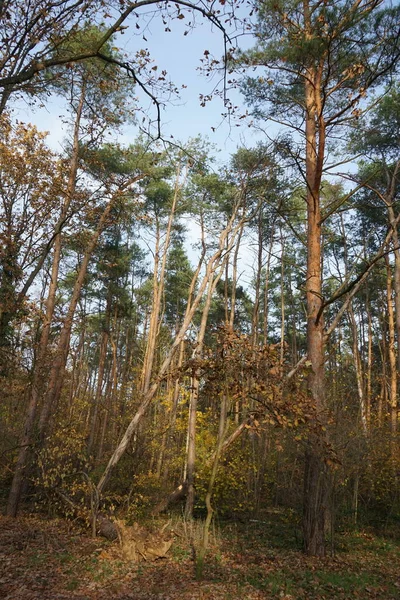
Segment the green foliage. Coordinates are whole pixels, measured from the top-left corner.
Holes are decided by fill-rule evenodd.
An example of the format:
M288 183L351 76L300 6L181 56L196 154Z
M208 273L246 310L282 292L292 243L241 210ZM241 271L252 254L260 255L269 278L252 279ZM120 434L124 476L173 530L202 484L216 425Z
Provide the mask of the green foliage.
M188 300L188 292L193 276L193 270L187 255L184 245L180 239L173 239L168 255L166 269L165 294L165 316L167 323L171 326L177 326L184 315Z
M357 105L365 97L365 91L379 83L379 75L384 76L396 60L398 49L394 24L398 19L399 7L379 9L379 4L366 7L348 0L328 4L311 1L305 10L302 2L289 0L280 2L266 0L257 3L258 17L256 28L256 48L242 54L238 59L243 66L255 66L264 68L258 77L246 77L243 83L243 91L247 101L254 109L256 116L263 118L269 116L281 123L300 124L304 109L304 79L309 68L323 65L324 70L321 84L326 91L324 107L324 115L328 118L347 110L357 116Z
M132 81L123 76L121 67L115 63L121 60L120 51L113 44L113 39L108 40L101 48L101 57L95 57L90 59L67 62L67 69L63 63L71 57L95 53L107 30L91 24L87 24L81 28L70 32L68 36L63 36L55 47L54 51L53 60L61 62L61 66L46 71L46 80L47 86L69 98L75 111L82 93L85 98L83 114L93 123L97 121L106 122L108 126L118 126L130 119L132 106L131 99L134 85Z

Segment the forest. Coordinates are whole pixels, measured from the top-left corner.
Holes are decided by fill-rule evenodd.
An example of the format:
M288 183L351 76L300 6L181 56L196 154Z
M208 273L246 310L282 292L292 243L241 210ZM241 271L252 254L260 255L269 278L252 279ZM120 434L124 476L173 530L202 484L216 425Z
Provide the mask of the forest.
M400 598L400 4L383 0L1 0L0 5L0 389L0 596L10 600L63 599L293 599ZM242 142L228 158L221 160L207 130L186 141L164 134L165 110L179 98L180 86L169 78L168 67L154 60L148 47L155 21L174 42L206 25L221 41L222 55L213 54L204 33L204 53L198 57L205 88L198 101L198 114L213 101L236 132L254 131L254 144ZM35 120L35 110L57 111L63 102L63 141L57 152ZM32 122L21 120L20 106L29 106ZM128 125L136 133L129 143L123 132Z

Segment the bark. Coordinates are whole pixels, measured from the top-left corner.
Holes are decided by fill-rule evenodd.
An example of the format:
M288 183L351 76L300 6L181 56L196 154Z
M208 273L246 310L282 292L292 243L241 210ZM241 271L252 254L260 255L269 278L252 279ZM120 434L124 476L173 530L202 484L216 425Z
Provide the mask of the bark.
M105 442L107 427L110 419L112 422L116 420L117 410L116 405L118 393L118 364L117 353L118 337L116 342L111 335L110 340L112 348L112 357L113 355L111 373L106 391L107 405L104 413L104 417L99 444L97 452L97 461L100 461L103 455L103 451Z
M79 132L85 96L85 87L83 87L78 105L74 127L73 142L70 170L65 199L59 221L60 226L56 227L54 239L54 253L45 316L41 333L37 359L35 365L23 432L20 442L20 449L8 500L7 511L8 516L16 517L21 496L29 452L33 439L33 433L38 403L42 395L46 369L46 361L51 324L53 319L58 283L58 278L61 255L61 224L65 222L76 188L77 173L79 164ZM27 290L25 284L22 297L26 296ZM47 256L47 251L43 259Z
M183 364L185 349L185 343L183 340L180 345L176 368L178 372L178 375L174 383L172 391L172 404L168 424L168 428L163 435L159 459L157 465L157 473L156 471L157 478L160 478L162 471L165 454L169 446L168 440L171 438L170 432L173 431L175 424L179 398L180 394L180 378L179 374ZM169 463L166 462L162 476L165 483L168 479L169 469Z
M395 346L395 321L393 305L392 275L388 256L386 254L385 258L387 275L386 283L387 303L388 331L389 338L388 343L388 352L390 375L389 391L390 413L390 426L392 434L395 434L397 429L397 366Z
M358 329L352 305L350 304L348 311L351 331L352 333L352 345L354 364L356 375L357 386L360 409L362 427L364 435L368 435L368 424L367 403L365 389L363 368L362 367L362 361L359 349L358 336Z
M188 303L185 316L181 326L167 355L160 367L157 377L146 393L141 395L140 404L135 414L131 420L120 442L114 451L102 476L99 481L97 488L100 497L104 490L115 467L126 450L142 419L147 409L154 397L158 389L160 381L164 378L171 364L177 349L184 338L209 282L219 268L221 277L221 270L224 266L224 259L220 258L224 255L227 256L232 247L236 236L241 227L241 222L235 225L235 221L237 214L238 205L233 213L228 225L220 235L218 250L214 254L208 261L206 267L204 276L197 292L192 301ZM189 298L192 298L203 261L201 258L191 283L189 294ZM225 254L226 238L232 232L227 253Z
M269 293L270 275L270 271L272 252L274 237L272 234L271 236L267 258L265 280L264 284L263 305L264 309L263 332L263 342L266 347L268 340L268 326L269 304L268 297Z
M120 189L112 195L101 215L96 229L91 238L88 244L80 266L73 290L67 313L63 323L58 344L50 374L48 389L42 409L39 421L39 431L40 439L43 440L52 408L58 402L64 381L66 367L74 316L84 282L86 277L88 265L93 252L106 225L114 204L122 190Z
M161 501L152 511L152 515L157 515L167 509L169 505L179 500L187 494L187 480L185 477L185 481L177 486L173 492L166 498ZM245 430L252 426L255 417L251 415L234 430L231 435L227 437L223 443L220 451L221 455L225 453L230 446L240 437ZM215 452L210 456L209 461L214 461L215 456Z
M398 217L397 219L393 208L393 204L396 194L396 186L400 168L400 161L397 161L392 175L389 182L388 192L386 200L389 222L391 226L393 235L392 236L395 263L394 264L394 287L395 317L395 321L397 344L397 368L400 373L400 241L398 233Z
M358 329L354 313L352 302L350 302L348 308L348 316L349 318L352 341L352 347L354 364L356 376L358 396L360 409L362 427L364 435L368 435L368 430L367 403L366 398L362 360L359 348L359 340ZM344 263L345 267L345 274L347 279L349 268L349 262L347 241L345 235L345 231L343 215L340 216L341 229L343 240Z
M316 413L315 431L310 433L305 460L303 520L304 549L306 553L315 556L325 556L325 526L328 491L328 477L324 459L324 440L320 428L326 421L326 406L325 395L323 309L322 304L322 246L320 197L321 181L325 148L325 125L320 104L321 92L320 87L321 71L316 68L309 68L305 82L306 124L306 173L307 195L307 271L306 288L307 310L307 355L311 365L311 370L308 381L309 390L314 402ZM304 0L304 11L306 34L311 36L311 27L308 0Z
M371 410L372 388L372 375L373 353L373 346L372 323L371 308L369 298L367 298L368 325L368 340L367 363L366 386L366 412L367 428L369 431L371 420Z
M252 316L251 333L252 342L255 349L258 345L259 327L260 298L261 292L261 280L263 261L263 246L262 223L263 212L261 207L258 215L257 224L257 236L258 240L257 255L257 265L255 287L255 296Z
M195 475L196 445L196 428L197 408L200 380L200 370L195 367L191 382L191 390L189 408L188 431L187 458L186 471L187 491L188 489L185 511L185 516L191 519L193 512L195 493L194 481ZM216 277L209 282L206 300L204 307L199 331L196 343L196 347L192 357L195 360L201 358L204 344L204 340L209 313L211 305L212 297L220 277Z
M142 384L141 388L142 394L146 394L149 389L153 368L156 345L159 328L159 319L161 311L165 282L165 273L173 223L180 191L183 184L180 181L180 162L178 164L174 194L171 208L168 220L162 257L160 262L160 227L158 219L156 217L156 237L155 258L153 288L153 297L152 308L149 323L148 339L147 343L142 376ZM186 170L185 180L187 175Z
M214 456L213 463L205 499L207 514L203 530L203 534L196 562L196 578L201 579L203 575L204 563L204 559L208 548L209 532L214 512L214 510L211 503L212 495L217 474L224 438L227 427L227 406L228 402L227 397L224 393L221 402L218 437L217 440L217 447Z
M283 369L285 348L285 297L284 274L284 240L283 238L282 227L280 232L281 250L281 274L280 283L281 305L281 312L280 351L280 366L281 374L283 373Z
M243 228L239 231L235 248L232 265L232 286L230 304L229 325L232 330L234 326L235 313L236 305L236 295L238 278L237 274L238 260L238 256L240 248L240 244L243 232Z
M100 346L99 361L96 391L93 412L91 419L91 424L89 437L87 445L87 452L90 457L94 445L97 427L98 416L102 394L105 369L106 363L108 342L109 340L109 321L102 333ZM107 312L109 314L110 306L108 301Z

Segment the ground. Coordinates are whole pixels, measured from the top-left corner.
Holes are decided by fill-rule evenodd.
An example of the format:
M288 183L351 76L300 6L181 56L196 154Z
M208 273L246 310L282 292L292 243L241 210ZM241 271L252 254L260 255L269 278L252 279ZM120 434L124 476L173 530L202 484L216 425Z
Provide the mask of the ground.
M202 581L195 581L193 554L190 549L189 538L198 533L179 520L173 525L175 541L167 557L153 563L143 562L138 564L123 560L118 545L99 538L93 539L75 524L27 513L17 519L0 517L0 598L7 600L245 600L277 599L284 600L339 600L359 598L365 599L400 600L400 539L380 537L368 532L338 533L335 542L335 555L322 560L306 557L301 553L296 529L286 517L278 512L257 520L222 522L216 525Z

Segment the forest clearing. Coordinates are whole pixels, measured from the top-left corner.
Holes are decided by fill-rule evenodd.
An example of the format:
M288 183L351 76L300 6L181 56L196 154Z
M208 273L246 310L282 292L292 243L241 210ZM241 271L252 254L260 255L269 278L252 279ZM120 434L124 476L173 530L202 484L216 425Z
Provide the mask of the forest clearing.
M354 598L367 599L396 600L400 593L400 576L398 567L400 558L400 544L390 536L384 537L362 531L340 532L337 536L335 557L329 556L321 560L306 556L302 553L293 517L279 510L266 515L268 521L233 522L218 524L210 546L210 554L204 577L201 581L196 580L190 539L185 534L185 528L181 519L175 519L176 533L174 543L166 557L155 562L128 562L121 557L119 546L99 538L93 540L74 526L36 516L24 516L16 520L1 518L0 551L0 595L5 600L63 600L69 598L79 600L201 600L254 600L279 599L342 600Z
M0 5L0 504L0 596L9 600L66 598L97 599L281 598L285 599L400 598L400 3L391 0L1 0Z

